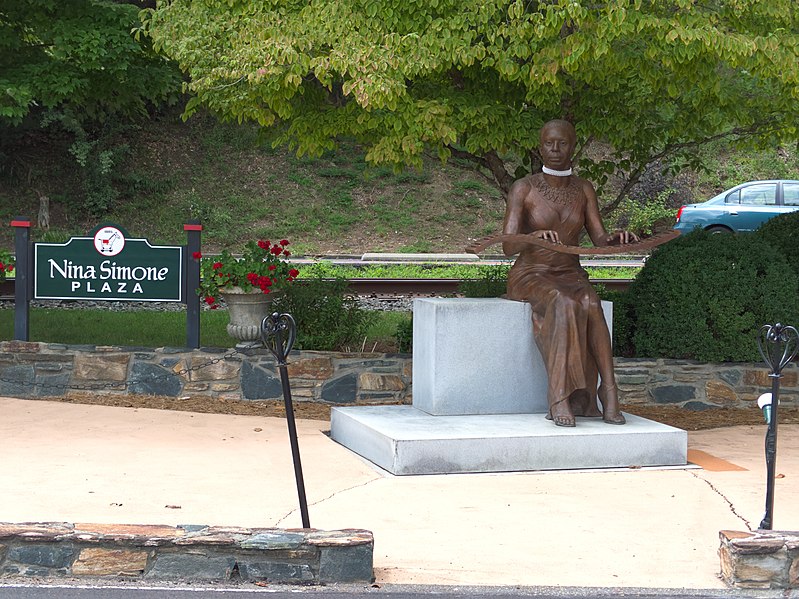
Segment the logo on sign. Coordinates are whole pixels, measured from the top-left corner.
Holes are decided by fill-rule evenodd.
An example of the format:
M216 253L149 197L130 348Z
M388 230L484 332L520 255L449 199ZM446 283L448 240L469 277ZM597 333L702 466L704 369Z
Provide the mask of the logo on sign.
M120 253L125 248L125 238L122 232L117 227L106 226L97 231L94 237L94 247L101 255L108 256L114 256Z

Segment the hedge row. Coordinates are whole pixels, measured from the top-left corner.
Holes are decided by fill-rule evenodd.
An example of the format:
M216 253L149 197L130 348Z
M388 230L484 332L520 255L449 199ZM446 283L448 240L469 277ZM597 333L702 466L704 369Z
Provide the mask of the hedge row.
M614 343L616 354L633 357L659 357L719 362L728 361L760 361L755 338L761 326L778 322L799 326L799 254L796 250L799 239L799 211L775 217L753 234L714 234L697 230L667 243L654 252L628 290L621 294L603 294L614 301Z

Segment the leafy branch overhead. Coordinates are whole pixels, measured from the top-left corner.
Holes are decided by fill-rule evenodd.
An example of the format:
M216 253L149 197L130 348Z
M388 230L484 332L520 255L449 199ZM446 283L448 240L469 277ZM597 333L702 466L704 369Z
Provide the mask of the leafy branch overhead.
M46 109L73 109L85 120L102 121L113 116L127 117L147 114L148 107L174 98L174 92L179 83L174 68L152 52L149 43L138 43L130 33L136 24L137 8L124 2L103 2L95 0L0 0L0 126L19 125L29 114Z
M366 146L371 162L420 166L423 153L433 151L444 160L455 154L485 166L503 190L524 171L537 168L537 132L543 122L559 116L573 121L586 145L599 141L613 148L614 154L600 158L586 146L581 153L580 172L601 184L612 174L631 186L655 158L668 162L691 157L697 145L712 139L748 140L761 145L796 140L799 99L799 5L793 0L708 0L700 3L693 0L364 0L266 1L160 0L155 10L142 11L143 28L152 38L155 48L175 59L189 76L188 89L196 95L185 110L188 116L203 104L227 119L253 120L264 126L281 125L277 143L287 143L299 153L317 154L334 146L337 136L353 136Z
M50 169L34 169L20 150L27 138L48 135L57 130L73 140L69 148L82 173L83 197L75 202L90 213L100 215L110 207L119 194L112 184L113 170L127 151L126 146L114 138L137 119L148 117L153 108L177 100L181 74L175 66L153 52L150 40L136 41L130 31L139 24L137 7L125 2L110 2L99 0L0 0L0 174L25 172L32 191L48 186L54 176Z

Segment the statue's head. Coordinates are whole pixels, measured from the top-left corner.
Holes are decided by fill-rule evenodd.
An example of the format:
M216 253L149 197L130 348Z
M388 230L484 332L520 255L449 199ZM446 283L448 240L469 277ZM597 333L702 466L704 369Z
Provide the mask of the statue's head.
M576 147L576 130L570 122L560 119L556 119L545 123L540 132L539 151L545 166L558 170L567 170L571 165L571 158Z

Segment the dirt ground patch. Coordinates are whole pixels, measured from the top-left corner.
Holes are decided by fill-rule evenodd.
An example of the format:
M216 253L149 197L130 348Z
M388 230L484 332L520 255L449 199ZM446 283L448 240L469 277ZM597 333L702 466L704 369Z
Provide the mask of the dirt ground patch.
M158 409L220 414L255 415L270 417L285 417L284 401L248 401L216 399L201 396L175 397L140 395L111 395L71 394L66 397L47 397L41 399L64 402L122 407ZM756 408L720 408L697 411L686 410L676 406L646 406L628 405L623 407L624 411L689 431L740 425L765 425L761 411ZM329 421L331 406L323 403L294 401L293 405L296 418ZM799 408L782 407L779 416L780 424L799 424Z

